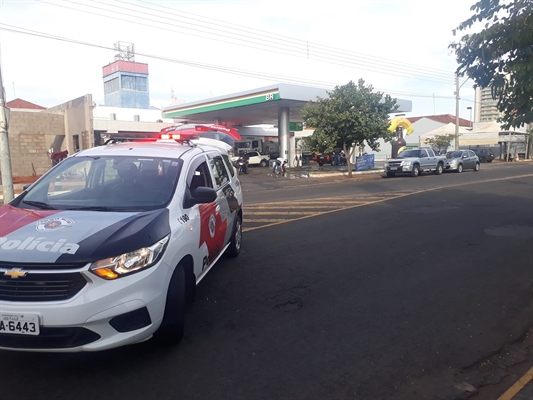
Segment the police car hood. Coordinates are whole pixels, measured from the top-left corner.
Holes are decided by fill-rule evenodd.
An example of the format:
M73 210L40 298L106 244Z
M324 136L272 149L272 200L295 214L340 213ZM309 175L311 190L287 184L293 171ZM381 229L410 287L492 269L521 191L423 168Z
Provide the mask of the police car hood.
M33 263L86 263L123 254L144 247L150 246L170 233L168 208L143 212L106 212L84 211L40 210L21 209L6 205L0 208L0 261L6 262Z

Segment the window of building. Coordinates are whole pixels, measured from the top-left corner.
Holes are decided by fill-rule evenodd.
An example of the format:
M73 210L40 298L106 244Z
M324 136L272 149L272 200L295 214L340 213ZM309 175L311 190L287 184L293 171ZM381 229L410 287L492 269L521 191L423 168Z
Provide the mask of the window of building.
M104 83L104 90L105 94L108 94L119 90L119 80L118 78L114 78Z
M126 75L122 75L121 78L121 89L126 90L135 90L135 76Z
M139 77L139 76L135 78L136 82L136 90L139 91L145 92L148 91L147 77Z

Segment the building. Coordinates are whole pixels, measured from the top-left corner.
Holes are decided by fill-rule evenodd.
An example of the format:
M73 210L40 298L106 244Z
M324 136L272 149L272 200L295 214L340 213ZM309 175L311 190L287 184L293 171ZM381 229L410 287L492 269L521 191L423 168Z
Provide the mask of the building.
M445 126L451 123L455 126L456 120L456 116L449 114L443 114L439 115L434 115L414 117L405 117L411 124L414 130L412 134L404 135L404 139L407 147L418 147L423 144L421 137L425 134L434 130ZM387 143L383 140L379 140L379 151L375 152L374 153L377 160L390 158L392 153L392 147L391 143ZM472 122L463 118L459 118L459 126L468 129L472 128Z
M475 115L474 120L475 122L484 123L496 121L500 115L500 113L497 108L497 100L492 97L491 88L489 87L481 89L483 88L476 87L475 92Z
M86 95L51 108L46 108L21 99L16 99L6 103L6 106L9 110L9 142L12 172L13 176L29 176L42 175L51 168L50 154L54 151L62 151L67 150L71 154L82 149L94 146L94 138L92 126L92 95Z
M122 60L118 60L103 67L102 71L104 84L104 93L105 105L111 107L146 109L150 107L148 72L148 64L131 61Z
M163 128L175 124L173 119L161 118L162 110L154 107L147 109L100 106L94 106L92 112L94 136L96 145L103 144L107 139L119 137L153 137L159 133Z
M62 151L67 150L70 155L82 150L100 145L108 138L114 136L138 136L143 137L156 135L164 128L174 123L172 119L162 119L160 108L144 109L98 106L93 105L91 93L50 108L46 108L21 99L16 99L6 103L9 113L9 142L12 170L13 176L27 176L42 175L51 168L50 154L54 151Z

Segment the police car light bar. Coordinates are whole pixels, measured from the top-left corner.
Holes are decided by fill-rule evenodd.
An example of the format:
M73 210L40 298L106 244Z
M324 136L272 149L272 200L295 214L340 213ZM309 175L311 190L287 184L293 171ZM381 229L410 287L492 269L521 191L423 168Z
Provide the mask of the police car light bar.
M179 134L160 134L160 139L165 140L174 140L178 141L181 139L181 135Z
M229 128L222 125L210 124L203 124L195 125L190 124L186 125L176 126L171 126L164 128L160 131L160 136L163 140L163 135L181 135L177 140L193 139L202 136L200 132L211 132L215 131L218 132L223 133L229 136L234 140L240 140L242 139L237 130L233 128ZM168 139L172 138L169 136Z

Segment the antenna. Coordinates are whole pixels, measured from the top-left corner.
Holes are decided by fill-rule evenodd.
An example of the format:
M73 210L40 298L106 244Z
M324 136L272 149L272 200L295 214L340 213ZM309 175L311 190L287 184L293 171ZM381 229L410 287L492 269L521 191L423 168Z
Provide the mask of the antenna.
M114 57L115 61L122 60L127 61L134 62L135 56L134 45L133 43L123 42L120 41L114 44L114 49L118 52Z

